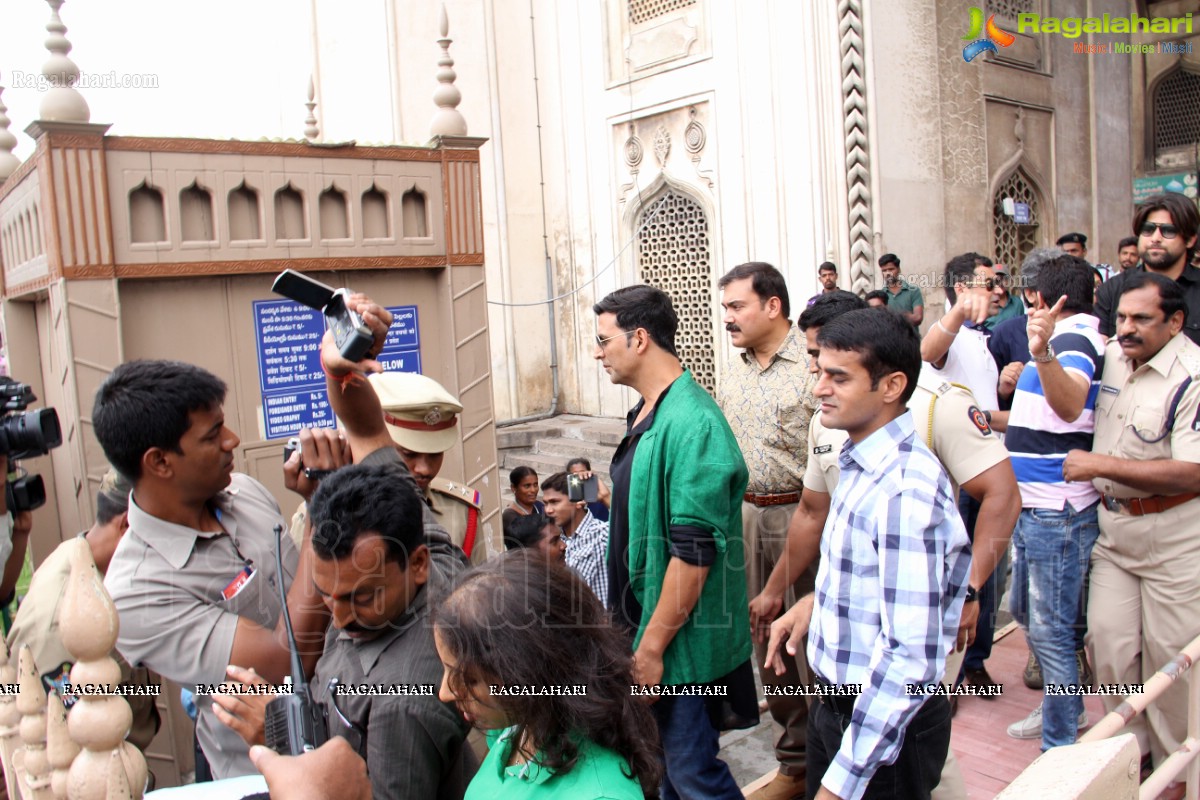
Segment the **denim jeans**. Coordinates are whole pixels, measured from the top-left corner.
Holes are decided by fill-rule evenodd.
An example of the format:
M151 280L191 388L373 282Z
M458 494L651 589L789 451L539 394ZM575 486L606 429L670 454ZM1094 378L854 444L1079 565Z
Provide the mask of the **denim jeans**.
M1043 706L1042 749L1074 743L1077 735L1077 718L1083 707L1082 696L1052 692L1061 686L1078 686L1080 678L1075 657L1077 627L1081 618L1084 584L1092 550L1099 534L1098 503L1078 512L1068 502L1061 511L1042 509L1023 509L1013 534L1015 556L1011 595L1011 609L1014 617L1026 630L1029 644L1040 664L1046 691Z
M652 707L660 734L665 765L661 794L662 800L742 800L743 794L732 775L727 764L718 758L719 744L719 733L710 721L704 698L694 696L662 697Z

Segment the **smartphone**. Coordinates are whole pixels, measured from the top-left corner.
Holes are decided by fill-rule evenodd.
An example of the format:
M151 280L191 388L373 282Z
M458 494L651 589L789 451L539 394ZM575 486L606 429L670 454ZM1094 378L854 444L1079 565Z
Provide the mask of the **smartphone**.
M583 501L593 503L598 501L598 478L594 474L585 480L579 476L573 474L568 476L568 499L573 502Z

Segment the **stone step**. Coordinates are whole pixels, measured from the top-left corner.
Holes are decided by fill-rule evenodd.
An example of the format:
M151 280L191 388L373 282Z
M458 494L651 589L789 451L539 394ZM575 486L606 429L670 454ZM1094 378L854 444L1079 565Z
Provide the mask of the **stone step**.
M538 439L533 448L533 452L539 455L563 456L565 460L581 457L588 459L594 469L598 471L606 471L615 452L615 447L596 444L581 440L555 437Z
M499 449L528 448L540 438L569 438L614 447L619 444L624 435L625 425L624 420L576 415L561 415L548 419L502 427L497 429L497 441Z

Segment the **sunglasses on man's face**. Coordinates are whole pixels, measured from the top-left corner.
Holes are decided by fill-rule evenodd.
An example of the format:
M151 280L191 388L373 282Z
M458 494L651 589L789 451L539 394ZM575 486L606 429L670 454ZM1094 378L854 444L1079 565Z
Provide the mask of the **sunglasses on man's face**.
M984 288L989 291L992 291L996 285L996 279L988 278L986 279L976 279L966 284L967 288Z
M1161 233L1162 238L1167 239L1173 239L1178 236L1179 230L1177 226L1169 224L1146 222L1141 227L1139 231L1140 235L1149 237L1153 235L1156 229Z

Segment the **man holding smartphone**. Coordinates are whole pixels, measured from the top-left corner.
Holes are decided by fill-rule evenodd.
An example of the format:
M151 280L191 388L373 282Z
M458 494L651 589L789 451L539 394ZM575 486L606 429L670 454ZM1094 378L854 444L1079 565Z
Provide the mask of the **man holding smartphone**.
M588 508L577 501L586 499L584 491L586 483L574 475L559 471L547 478L541 485L546 514L560 526L566 546L566 564L573 568L594 592L603 604L607 606L608 584L606 557L609 535L608 523L597 520ZM578 498L571 492L575 487L579 492Z

